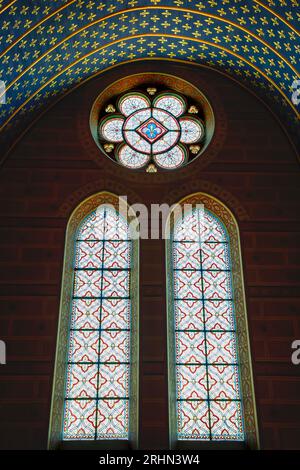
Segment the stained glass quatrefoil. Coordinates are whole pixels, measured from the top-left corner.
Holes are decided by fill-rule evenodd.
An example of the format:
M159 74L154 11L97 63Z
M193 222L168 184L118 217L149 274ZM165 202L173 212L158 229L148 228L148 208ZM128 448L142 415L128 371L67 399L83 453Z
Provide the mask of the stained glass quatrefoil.
M188 99L182 95L171 91L158 91L152 87L148 87L144 92L138 91L132 91L124 94L117 98L114 103L107 104L105 108L105 115L100 118L98 129L98 138L103 151L121 165L130 169L146 169L155 167L165 170L172 170L183 166L198 156L202 149L205 136L205 126L202 111L195 103L189 103Z
M161 137L166 133L169 131L161 124L153 118L150 118L147 122L142 124L137 130L137 131L140 135L151 143L152 143Z

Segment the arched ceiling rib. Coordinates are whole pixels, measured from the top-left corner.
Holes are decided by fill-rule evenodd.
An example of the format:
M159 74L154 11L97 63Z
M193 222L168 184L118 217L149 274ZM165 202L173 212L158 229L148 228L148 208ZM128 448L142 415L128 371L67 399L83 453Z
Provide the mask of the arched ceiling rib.
M224 72L243 83L256 92L274 110L297 143L299 124L299 105L292 102L293 82L299 78L300 43L297 28L300 17L299 0L211 0L207 1L187 0L170 1L166 0L114 0L110 2L91 0L0 1L0 60L0 78L6 84L6 104L0 105L0 122L1 134L7 145L34 119L41 109L82 81L113 66L129 61L153 58L158 59L179 60L206 65Z

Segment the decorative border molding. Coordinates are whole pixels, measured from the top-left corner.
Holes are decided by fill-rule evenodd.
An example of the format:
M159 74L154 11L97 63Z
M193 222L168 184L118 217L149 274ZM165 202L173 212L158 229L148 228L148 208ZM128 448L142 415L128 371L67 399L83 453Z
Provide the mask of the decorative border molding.
M81 221L100 205L107 204L113 205L118 211L119 207L119 196L106 191L102 191L91 196L81 202L73 211L69 219L66 232L63 270L56 351L49 430L48 448L55 449L62 447L62 431L66 369L66 364L68 349L68 342L74 270L73 263L76 231ZM131 261L132 265L130 289L131 301L131 359L130 398L129 438L128 447L136 448L138 444L138 418L139 384L138 380L139 360L139 239L132 239L132 254ZM76 441L76 449L92 447L96 449L112 447L116 448L116 441L98 441L92 443L88 441ZM73 441L70 447L75 448ZM123 443L124 448L124 441L117 441Z
M58 209L58 215L64 217L69 217L74 207L80 204L83 199L92 196L98 192L100 188L106 188L106 192L109 193L113 190L115 194L117 193L123 196L127 196L131 203L140 202L141 198L139 195L126 185L114 179L103 177L105 178L98 179L82 186L68 197Z
M209 197L217 197L221 199L233 209L235 213L238 217L240 221L246 221L250 220L250 216L244 207L236 197L231 193L222 187L217 184L213 182L201 179L193 180L185 184L178 187L174 190L167 193L164 199L170 206L177 200L181 200L184 196L182 195L189 193L194 190L196 193L200 190L199 194L202 194L207 191L212 195Z
M198 192L190 195L180 200L177 204L181 206L188 204L192 205L201 204L219 218L225 226L228 232L230 243L230 249L232 264L232 276L234 305L237 330L238 349L240 365L242 396L244 416L246 443L247 448L254 449L259 448L259 439L255 399L249 336L247 315L240 241L238 224L232 212L219 200L212 196L202 192ZM174 325L173 280L170 274L172 267L171 240L167 238L166 245L167 304L168 360L169 388L169 416L170 444L171 448L178 447L177 434L176 405L176 398L175 394L176 386L175 365L174 360L175 354ZM170 217L169 219L171 234L176 221L175 217ZM195 447L200 445L204 447L206 443L193 441L191 448Z

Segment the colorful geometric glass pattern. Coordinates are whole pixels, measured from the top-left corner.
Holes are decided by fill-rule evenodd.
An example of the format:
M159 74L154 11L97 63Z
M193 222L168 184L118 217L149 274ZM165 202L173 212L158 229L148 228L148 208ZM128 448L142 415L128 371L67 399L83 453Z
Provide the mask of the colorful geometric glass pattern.
M229 239L225 228L218 218L205 208L195 208L176 222L172 238L172 247L174 299L176 365L176 394L177 430L178 440L231 441L244 441L243 412L239 374L239 368L233 296Z
M189 153L188 145L198 143L204 138L204 127L202 121L197 117L187 115L187 104L185 98L178 94L167 92L159 93L157 97L151 99L147 96L139 92L127 93L118 100L117 107L120 114L115 114L102 118L99 125L99 140L115 145L120 144L115 147L114 154L117 161L122 165L131 169L139 169L148 164L151 160L159 167L165 169L174 169L180 167L187 162Z
M63 440L99 440L128 439L129 415L130 337L130 315L131 305L129 292L130 278L131 246L127 222L111 207L102 205L84 219L76 233L74 268L74 280L68 352L68 360L65 395L65 402L63 426Z

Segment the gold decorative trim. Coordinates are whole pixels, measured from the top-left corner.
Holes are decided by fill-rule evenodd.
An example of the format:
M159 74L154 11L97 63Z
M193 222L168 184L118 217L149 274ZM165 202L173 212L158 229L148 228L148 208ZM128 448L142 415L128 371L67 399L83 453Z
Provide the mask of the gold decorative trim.
M55 449L62 447L62 433L64 402L64 395L66 372L66 361L68 350L68 340L74 270L72 261L74 256L75 239L76 231L81 221L99 206L104 204L113 206L119 211L119 197L107 191L103 191L88 197L77 206L70 216L66 231L62 281L59 315L54 373L49 427L48 448ZM128 446L135 448L138 446L138 428L139 384L138 378L139 362L139 240L133 237L132 242L132 265L130 289L131 301L131 366L130 389L129 439ZM76 441L76 448L91 447L91 441ZM94 442L94 448L100 448L109 446L110 441L99 441ZM130 220L135 219L131 209ZM127 203L123 201L123 208L128 207ZM116 447L115 442L111 444Z
M193 206L197 204L201 204L219 218L225 226L228 232L230 243L230 249L232 265L232 271L233 293L237 331L237 336L241 382L243 409L244 413L245 437L246 448L255 449L259 448L259 439L255 399L249 336L245 295L239 231L237 222L232 212L219 200L212 196L202 192L187 196L178 202L177 207L186 204ZM173 449L177 444L176 398L175 394L176 388L175 363L174 321L173 288L173 281L171 273L172 267L171 240L166 236L166 264L167 286L167 338L169 386L169 415L170 445ZM167 225L167 229L172 233L176 219L171 212ZM173 211L176 215L176 205Z
M51 48L50 48L37 59L14 80L9 84L7 89L9 88L17 81L29 70L39 62L39 61L58 47L82 32L91 27L121 15L125 13L148 10L166 10L189 13L216 20L230 25L244 32L263 44L282 60L297 74L297 70L293 66L280 52L273 48L271 44L265 41L250 30L244 27L239 24L220 16L220 17L211 13L207 13L188 8L181 8L170 6L167 7L158 5L154 6L147 5L149 6L143 6L120 10L117 12L111 13L98 19L86 24L69 35L65 37ZM70 2L60 7L52 13L48 15L18 38L0 54L0 58L12 49L17 43L50 18L76 1L77 0L70 0ZM276 17L282 21L287 22L280 17L265 6L266 9L273 13ZM299 34L292 25L288 24L288 26L292 29L299 35Z
M284 23L291 29L299 36L299 32L291 23L286 20L280 15L266 5L261 2L257 0L252 0L260 6L268 11L277 18Z
M10 8L13 4L17 2L17 0L12 0L10 3L5 6L0 10L0 14L5 13L3 12Z
M49 14L45 16L22 34L5 49L1 52L0 57L0 58L6 54L8 52L15 46L25 37L27 36L36 29L42 24L46 22L46 21L71 5L77 1L78 0L70 0L69 2L59 7L53 11ZM11 4L6 7L4 9L8 8L14 4L17 0L14 0ZM2 11L0 11L1 15Z

